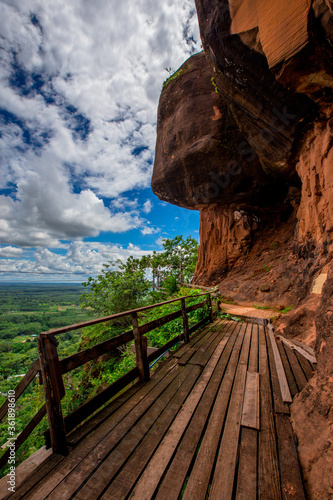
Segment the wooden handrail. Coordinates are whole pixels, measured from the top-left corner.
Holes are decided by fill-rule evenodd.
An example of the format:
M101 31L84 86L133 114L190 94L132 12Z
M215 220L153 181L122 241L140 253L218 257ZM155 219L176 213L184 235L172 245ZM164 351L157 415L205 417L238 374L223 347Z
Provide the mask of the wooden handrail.
M57 335L80 329L86 327L95 325L100 323L109 321L123 317L129 315L136 312L137 313L158 307L169 304L174 302L179 301L183 298L194 298L210 294L206 292L201 294L195 295L191 295L179 298L173 299L163 302L139 308L132 310L122 312L88 321L79 323L56 329L54 329L40 333L40 336L46 336L50 334Z
M195 295L190 295L100 318L41 333L38 339L39 359L35 361L27 373L15 389L16 400L40 371L42 376L45 398L45 404L27 425L16 441L16 449L24 442L46 413L49 423L48 440L55 453L66 454L68 451L66 437L73 429L126 386L137 378L142 381L147 381L149 377L149 363L168 351L182 339L188 342L190 333L207 321L213 321L210 292ZM62 376L66 373L106 353L112 353L115 349L132 341L134 339L136 352L136 367L115 382L101 393L89 400L65 418L62 414L61 401L65 393ZM131 314L133 329L61 360L58 359L56 335L120 318ZM181 316L183 320L183 333L177 336L148 356L147 351L147 338L143 335ZM173 303L181 301L181 309L141 325L138 321L138 313ZM204 306L208 306L209 316L189 329L187 314ZM207 296L207 300L186 307L185 299L195 299L202 296ZM9 409L7 400L0 408L0 422L4 417ZM7 451L0 459L0 468L5 464Z

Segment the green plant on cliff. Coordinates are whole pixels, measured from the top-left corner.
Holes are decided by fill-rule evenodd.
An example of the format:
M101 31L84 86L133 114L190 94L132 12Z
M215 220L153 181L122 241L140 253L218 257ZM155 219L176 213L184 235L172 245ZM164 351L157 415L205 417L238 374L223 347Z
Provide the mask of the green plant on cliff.
M163 89L172 81L176 79L182 74L191 68L189 64L185 64L187 65L183 65L179 68L170 76L164 81L163 85ZM169 71L169 69L166 70Z
M220 92L217 85L215 80L213 76L211 79L211 81L216 93L219 94L220 94Z

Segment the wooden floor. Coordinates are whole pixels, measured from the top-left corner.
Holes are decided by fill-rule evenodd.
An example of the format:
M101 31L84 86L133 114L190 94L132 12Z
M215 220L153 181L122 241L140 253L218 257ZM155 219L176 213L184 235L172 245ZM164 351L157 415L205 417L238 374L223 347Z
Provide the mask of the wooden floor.
M138 383L125 392L90 421L69 436L74 449L66 458L53 454L37 470L10 498L39 499L138 499L202 499L273 500L285 498L305 499L295 443L289 417L289 406L283 402L280 389L281 367L283 366L292 398L302 389L314 371L310 362L281 343L276 344L265 325L218 320L192 337L190 343L177 350L157 371L147 384Z

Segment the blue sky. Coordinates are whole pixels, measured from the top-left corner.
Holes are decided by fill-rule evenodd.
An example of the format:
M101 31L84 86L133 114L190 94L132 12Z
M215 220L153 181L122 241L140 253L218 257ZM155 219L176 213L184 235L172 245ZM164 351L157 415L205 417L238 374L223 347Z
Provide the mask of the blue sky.
M0 0L0 281L81 281L99 272L103 263L115 258L126 258L130 255L139 256L161 248L161 240L181 234L198 238L199 214L162 202L151 192L150 181L154 158L157 106L163 82L168 76L167 68L177 69L190 55L201 50L194 0L172 0L160 2L153 0L70 0Z

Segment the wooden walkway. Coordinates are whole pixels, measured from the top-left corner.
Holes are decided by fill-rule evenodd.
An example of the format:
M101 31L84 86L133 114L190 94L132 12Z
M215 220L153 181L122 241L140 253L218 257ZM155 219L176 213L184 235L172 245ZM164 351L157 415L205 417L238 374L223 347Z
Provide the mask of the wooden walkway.
M175 351L159 368L149 382L135 384L86 423L69 436L73 449L67 457L52 454L9 499L111 499L118 500L128 498L140 500L150 499L169 500L181 498L185 500L218 499L256 500L305 499L295 442L289 418L289 407L281 398L288 399L288 392L293 397L302 389L313 373L313 364L281 343L277 343L265 325L218 320L192 337L190 343Z

